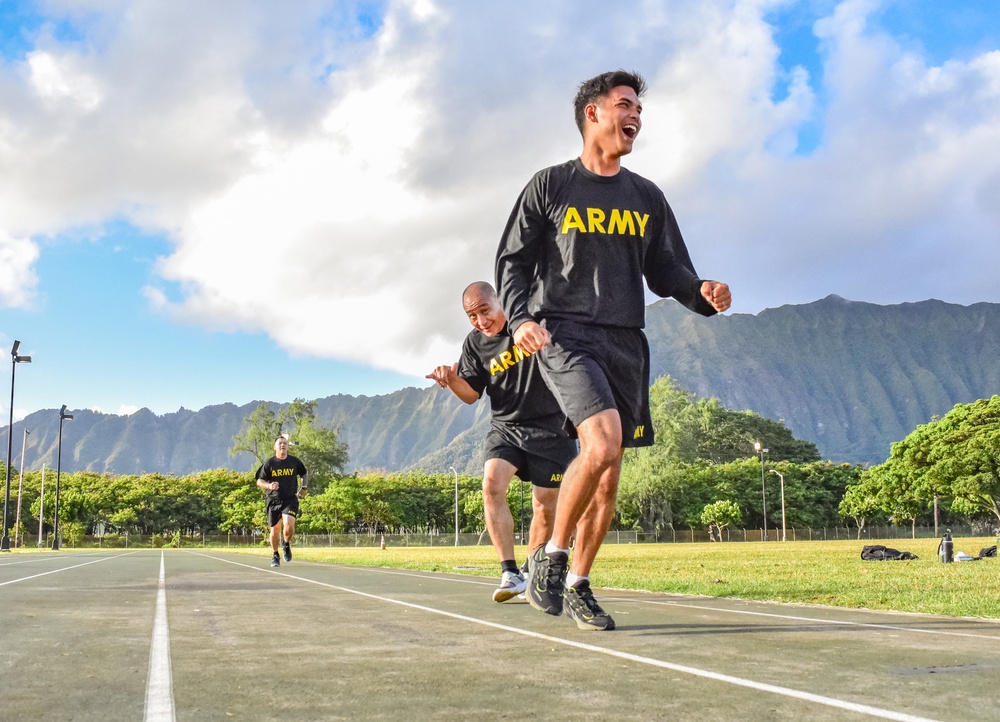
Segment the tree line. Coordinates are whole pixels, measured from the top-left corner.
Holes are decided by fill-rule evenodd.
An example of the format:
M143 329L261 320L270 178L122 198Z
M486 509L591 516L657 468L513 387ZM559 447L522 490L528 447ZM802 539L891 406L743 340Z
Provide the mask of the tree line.
M852 518L860 530L868 523L924 524L938 515L937 521L947 524L957 521L995 527L1000 523L1000 395L966 404L958 404L944 416L918 427L903 440L892 445L889 457L885 463L867 469L846 490L839 508L842 515Z
M931 518L934 500L946 523L1000 518L1000 396L958 407L894 445L886 463L870 468L822 461L814 443L795 439L783 422L725 408L716 399L698 399L663 376L650 387L655 443L651 448L626 450L613 529L645 531L734 526L759 529L766 521L768 528L780 527L782 495L788 528L816 528L841 524L846 517L862 528L866 523L923 523ZM316 424L315 403L298 399L277 412L264 403L248 416L230 451L233 455L247 450L261 463L272 454L274 438L286 432L292 441L291 453L303 459L310 471L310 493L301 503L299 533L445 533L454 531L456 483L459 496L459 531L481 533L485 526L480 478L427 472L344 474L349 452L336 430ZM254 485L255 470L214 469L180 477L160 474L117 475L80 472L60 474L60 527L66 537L98 534L247 533L266 530L263 493ZM47 471L43 505L41 472L26 472L21 493L21 527L19 535L36 533L41 513L45 532L51 529L56 474ZM530 488L512 484L507 497L515 519L531 520ZM757 440L768 450L763 459L753 446Z

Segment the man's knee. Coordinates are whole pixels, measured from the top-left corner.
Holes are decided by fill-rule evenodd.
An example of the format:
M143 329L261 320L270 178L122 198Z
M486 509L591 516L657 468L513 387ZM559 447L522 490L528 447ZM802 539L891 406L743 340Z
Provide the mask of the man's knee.
M509 482L502 479L496 476L491 475L487 475L483 477L482 490L485 498L498 499L505 499Z
M532 500L533 513L554 513L556 506L559 492L558 488L534 487L533 491Z
M585 440L581 436L580 447L580 455L590 463L603 469L609 468L618 460L621 449L621 435L609 434L592 434Z
M580 456L586 459L588 463L604 468L608 468L621 456L622 446L621 423L619 413L614 410L606 410L584 420L577 428L580 446Z

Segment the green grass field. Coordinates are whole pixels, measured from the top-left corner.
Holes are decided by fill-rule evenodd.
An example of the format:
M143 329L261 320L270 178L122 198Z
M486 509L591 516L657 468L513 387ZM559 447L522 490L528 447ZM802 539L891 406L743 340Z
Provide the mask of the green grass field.
M856 541L603 545L590 578L595 586L633 590L874 609L1000 619L1000 559L990 558L972 562L942 563L936 553L938 539ZM498 578L500 569L491 546L472 547L391 548L296 548L296 558L314 561L456 573ZM863 545L877 543L919 555L919 560L870 562L859 559ZM995 538L956 539L955 549L976 556L981 548L995 544ZM527 554L523 546L517 549L519 561ZM265 556L268 550L246 551Z

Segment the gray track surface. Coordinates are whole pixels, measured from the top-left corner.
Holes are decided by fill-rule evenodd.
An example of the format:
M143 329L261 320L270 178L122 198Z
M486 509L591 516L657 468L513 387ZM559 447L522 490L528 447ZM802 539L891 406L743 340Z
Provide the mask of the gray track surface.
M161 561L164 571L173 714L177 720L496 719L656 719L823 720L886 719L1000 720L1000 624L988 621L600 590L597 597L619 624L616 632L582 632L567 619L544 615L523 604L494 604L490 597L495 579L333 565L297 561L272 571L268 558L210 550L12 554L0 556L0 720L152 720L145 706Z

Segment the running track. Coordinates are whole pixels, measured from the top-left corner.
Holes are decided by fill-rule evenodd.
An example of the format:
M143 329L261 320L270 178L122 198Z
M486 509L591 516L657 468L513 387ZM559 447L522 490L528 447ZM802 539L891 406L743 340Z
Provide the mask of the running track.
M13 554L0 556L0 720L129 720L540 719L939 720L1000 719L1000 624L987 621L598 590L598 598L619 624L611 633L579 631L569 620L542 615L523 604L494 604L490 599L494 579L297 562L270 569L267 556L213 550Z

